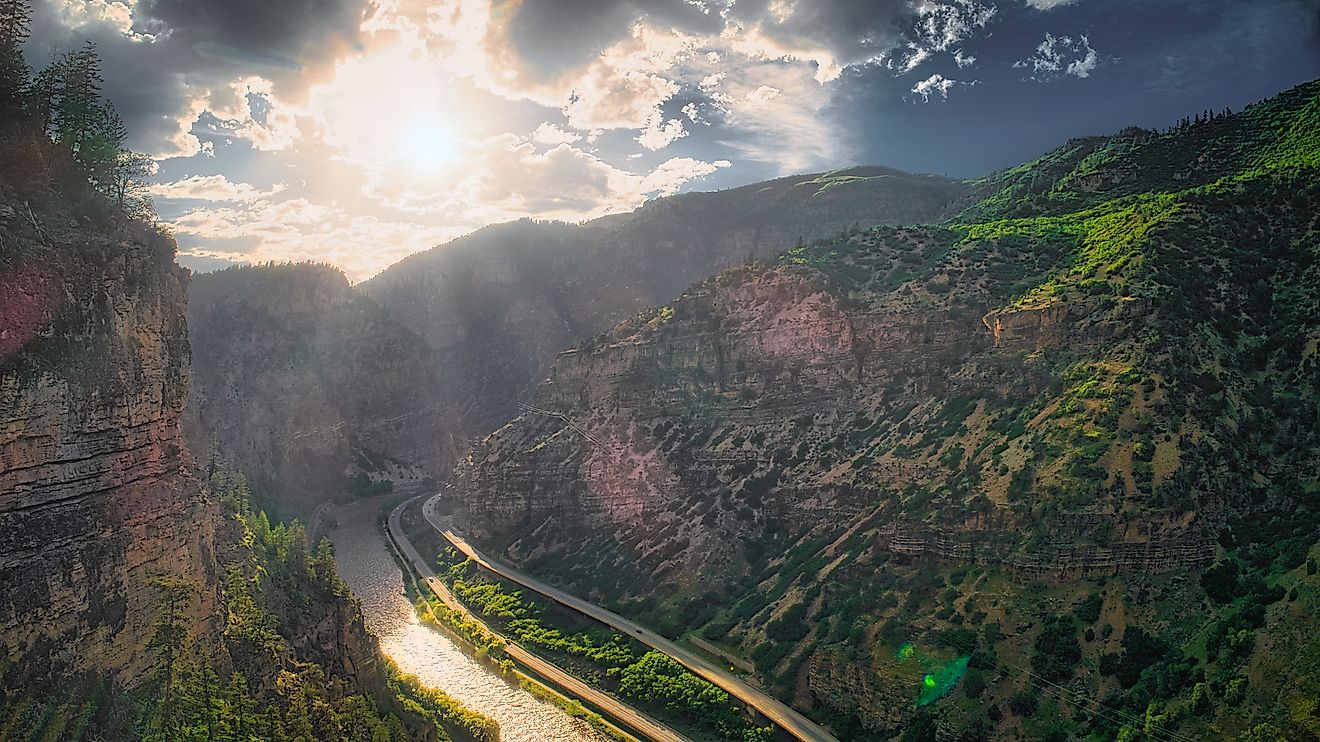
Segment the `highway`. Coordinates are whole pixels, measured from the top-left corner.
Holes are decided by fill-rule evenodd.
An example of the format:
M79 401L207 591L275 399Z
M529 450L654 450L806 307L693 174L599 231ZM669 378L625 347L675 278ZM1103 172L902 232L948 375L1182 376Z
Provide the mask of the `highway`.
M591 704L655 742L692 742L662 723L579 679L556 665L506 639L505 651L513 660L562 687L574 696ZM388 526L393 539L427 585L445 605L463 614L480 625L491 634L500 634L464 606L435 574L427 562L407 538L399 520L403 509L417 498L413 498L393 508L388 516Z
M803 742L838 742L829 732L786 705L737 677L662 636L626 618L535 579L503 563L485 556L457 533L447 519L438 514L436 504L441 495L437 494L425 501L423 512L427 521L457 549L479 565L505 578L605 624L669 656L689 669L753 708Z

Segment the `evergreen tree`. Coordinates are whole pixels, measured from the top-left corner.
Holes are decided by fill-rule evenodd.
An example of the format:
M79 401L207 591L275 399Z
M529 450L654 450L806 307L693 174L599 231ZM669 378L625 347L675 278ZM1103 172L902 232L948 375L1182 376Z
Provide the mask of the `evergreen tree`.
M103 195L113 199L115 194L116 172L127 135L126 127L112 105L102 97L103 78L100 59L95 43L89 40L78 50L67 54L57 60L54 72L53 109L54 140L68 147L77 161L84 167L91 182Z
M0 118L11 122L23 111L31 71L22 55L22 44L30 34L31 11L27 0L0 0Z

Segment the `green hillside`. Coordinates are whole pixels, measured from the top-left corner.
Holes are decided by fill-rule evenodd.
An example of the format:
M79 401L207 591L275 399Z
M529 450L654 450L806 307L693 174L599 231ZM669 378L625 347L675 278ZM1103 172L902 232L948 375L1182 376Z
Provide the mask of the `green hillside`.
M1320 272L1319 84L1311 83L1243 111L1171 131L1086 140L976 184L983 198L943 226L855 229L698 283L670 305L641 314L561 357L537 401L575 421L525 413L479 446L456 483L473 527L510 559L676 635L695 631L752 659L763 682L847 739L1314 739L1318 730L1320 473Z

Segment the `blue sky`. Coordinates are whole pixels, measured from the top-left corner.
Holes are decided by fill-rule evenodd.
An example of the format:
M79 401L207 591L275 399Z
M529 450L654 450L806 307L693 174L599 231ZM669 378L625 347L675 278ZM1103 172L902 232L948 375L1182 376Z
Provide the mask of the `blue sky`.
M634 208L644 200L686 190L712 190L788 174L870 163L968 178L1024 161L1076 136L1111 133L1129 125L1160 128L1203 109L1238 108L1320 75L1320 2L1313 0L698 0L303 0L35 0L34 32L26 50L34 67L91 37L105 57L106 90L133 130L133 145L159 159L156 205L179 239L185 263L320 259L337 264L359 281L402 257L490 223L525 217L581 220Z

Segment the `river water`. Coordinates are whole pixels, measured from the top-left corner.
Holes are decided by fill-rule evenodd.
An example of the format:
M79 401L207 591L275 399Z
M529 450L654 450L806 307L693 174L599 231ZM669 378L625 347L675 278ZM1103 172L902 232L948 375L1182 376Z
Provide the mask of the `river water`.
M606 739L583 721L574 719L552 704L538 700L523 689L512 686L461 651L448 636L421 625L404 592L402 572L394 560L379 525L379 517L389 498L374 498L327 509L324 523L338 522L338 527L327 531L334 545L338 572L361 602L366 622L379 639L381 649L406 673L418 676L424 684L444 691L467 707L499 722L502 742L537 742L567 740L597 741Z

